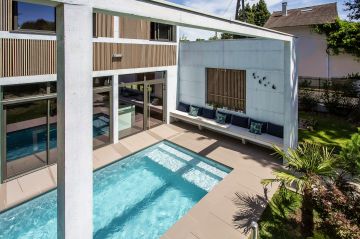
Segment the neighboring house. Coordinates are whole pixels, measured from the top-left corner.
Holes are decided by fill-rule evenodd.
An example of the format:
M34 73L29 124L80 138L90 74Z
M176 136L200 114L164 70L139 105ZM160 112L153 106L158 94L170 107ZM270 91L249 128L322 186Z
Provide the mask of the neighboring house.
M337 7L337 3L332 3L295 9L287 9L287 4L285 1L282 6L282 11L277 11L273 13L265 25L265 27L292 34L298 37L297 44L298 74L300 78L340 78L360 71L360 62L356 60L354 56L346 54L334 55L327 55L327 47L326 36L315 32L312 29L314 25L320 24L333 23L338 16Z

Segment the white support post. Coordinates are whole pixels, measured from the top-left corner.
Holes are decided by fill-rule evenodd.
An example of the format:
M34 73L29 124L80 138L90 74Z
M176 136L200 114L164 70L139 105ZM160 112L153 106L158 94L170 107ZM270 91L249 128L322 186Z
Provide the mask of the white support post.
M112 120L113 124L112 131L112 137L111 142L114 144L118 142L119 140L119 132L118 123L119 115L118 117L119 100L119 96L118 79L118 75L113 75L112 80L112 93L111 91L112 97Z
M58 118L57 128L58 148L58 162L57 166L58 184L58 196L57 200L58 206L58 239L76 239L80 238L89 239L93 237L93 223L92 219L93 209L93 176L92 153L92 44L92 8L84 2L84 5L80 4L61 4L57 6L57 76L58 86L57 90L58 94L57 102Z
M296 60L295 41L294 37L293 40L289 42L284 42L284 90L285 88L284 97L284 114L285 119L284 124L284 149L286 152L289 148L296 149L298 142L298 86L297 65Z
M119 28L120 20L119 16L114 16L114 37L115 39L120 38L120 33L119 29L120 30Z

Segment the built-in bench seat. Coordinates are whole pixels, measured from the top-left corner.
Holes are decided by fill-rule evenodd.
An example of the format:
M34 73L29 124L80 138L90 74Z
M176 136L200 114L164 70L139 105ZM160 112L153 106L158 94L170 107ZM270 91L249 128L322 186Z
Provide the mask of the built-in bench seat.
M260 135L251 133L248 128L241 127L230 124L221 124L217 123L214 119L209 119L199 116L191 116L186 112L175 110L170 112L170 116L172 119L179 120L198 126L201 130L202 127L231 136L237 138L241 139L244 144L248 141L270 148L271 148L275 145L283 149L283 139L269 134L263 133Z

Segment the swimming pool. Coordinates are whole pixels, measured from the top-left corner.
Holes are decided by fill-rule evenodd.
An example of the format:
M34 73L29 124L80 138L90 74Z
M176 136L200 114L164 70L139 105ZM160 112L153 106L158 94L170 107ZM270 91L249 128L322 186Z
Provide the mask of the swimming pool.
M232 170L169 142L163 141L159 143L97 171L94 174L94 238L103 239L107 238L146 239L153 239L161 237L170 227L184 215L219 182ZM1 214L0 215L0 238L12 239L19 238L56 238L57 219L56 204L56 191L53 191Z

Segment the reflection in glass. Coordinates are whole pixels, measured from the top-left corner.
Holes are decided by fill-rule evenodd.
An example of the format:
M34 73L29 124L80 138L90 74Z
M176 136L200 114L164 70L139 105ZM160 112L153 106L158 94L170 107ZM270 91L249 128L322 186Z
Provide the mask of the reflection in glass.
M32 30L51 31L56 31L55 16L55 8L53 7L43 5L13 1L14 7L14 30Z
M103 92L101 93L94 93L93 102L93 147L96 148L110 143L110 92Z
M49 164L53 164L57 162L57 100L55 99L51 99L53 100L49 100L49 160Z
M111 77L96 77L94 78L93 79L93 86L94 88L101 87L111 86Z
M148 94L149 98L148 103L148 111L149 121L148 119L149 128L152 128L159 125L163 123L163 106L164 102L163 95L163 85L164 84L160 83L159 84L155 84L151 85L148 86Z
M118 122L119 132L119 137L123 138L138 132L142 131L144 126L144 118L143 114L144 108L144 86L145 85L141 84L129 85L119 88L119 112L118 110L119 118Z
M47 100L34 101L36 102L18 104L9 106L5 106L6 116L6 156L7 178L15 176L24 172L32 170L47 165Z
M28 97L32 96L45 95L47 92L47 83L35 83L33 84L24 84L20 86L19 85L15 85L3 86L3 98L6 99L12 99L22 97Z

